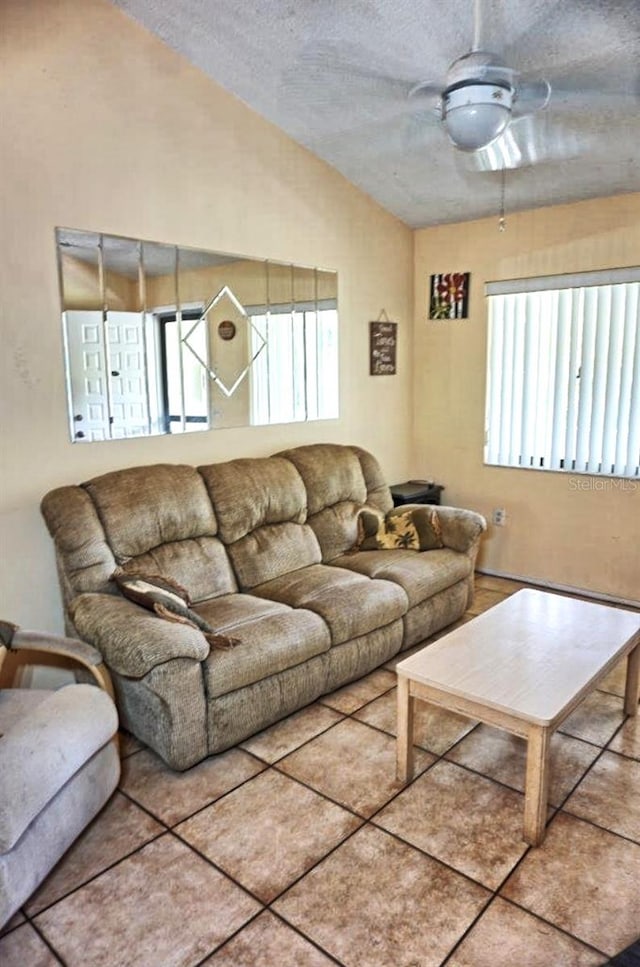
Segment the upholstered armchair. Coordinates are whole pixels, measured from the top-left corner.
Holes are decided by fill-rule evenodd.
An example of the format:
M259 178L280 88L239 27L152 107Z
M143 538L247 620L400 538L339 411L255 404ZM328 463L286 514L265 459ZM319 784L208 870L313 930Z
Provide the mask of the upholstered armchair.
M73 660L89 672L96 684L71 684L56 690L9 688L0 689L0 928L4 925L27 899L110 797L119 780L120 764L117 743L118 720L109 676L96 649L78 640L18 629L10 623L0 621L0 670L9 650L19 650L44 652Z

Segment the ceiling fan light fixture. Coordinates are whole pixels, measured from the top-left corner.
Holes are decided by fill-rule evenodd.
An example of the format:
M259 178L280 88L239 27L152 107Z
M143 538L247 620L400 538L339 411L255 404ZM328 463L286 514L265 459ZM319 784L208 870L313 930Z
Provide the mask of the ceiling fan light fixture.
M464 151L475 151L487 146L502 134L510 121L513 92L511 88L500 85L469 81L452 86L443 93L442 104L442 116L449 136L454 145Z

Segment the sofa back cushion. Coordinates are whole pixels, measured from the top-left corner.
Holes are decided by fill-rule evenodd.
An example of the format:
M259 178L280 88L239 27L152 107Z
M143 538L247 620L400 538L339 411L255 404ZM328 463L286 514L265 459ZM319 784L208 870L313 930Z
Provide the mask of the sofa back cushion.
M103 527L89 494L80 486L71 485L57 488L49 492L42 500L41 510L50 534L55 544L59 574L65 607L75 595L87 592L102 592L115 591L109 580L117 563L105 535Z
M278 457L263 458L244 458L198 468L215 507L220 537L225 544L241 589L248 590L287 572L320 562L320 547L313 531L306 522L307 497L304 485L294 466L288 461Z
M384 513L392 506L392 500L378 463L372 455L360 448L334 444L315 444L291 449L278 455L294 464L304 483L307 494L308 510L308 521L317 537L321 548L323 562L329 562L355 545L357 541L357 520L359 511L365 506L373 507Z
M116 560L121 563L167 543L216 534L217 524L213 509L201 479L195 468L182 465L161 464L157 465L133 467L108 473L89 481L83 485L93 501Z
M169 542L131 559L121 566L123 573L139 573L163 576L177 583L187 590L193 604L237 590L237 583L225 547L217 537L204 536Z
M43 513L57 546L63 572L70 585L68 598L85 591L116 591L109 579L117 564L129 571L162 575L187 588L193 603L238 589L224 548L217 537L217 521L202 479L194 467L163 464L124 469L97 477L78 487L63 488L48 495L43 502Z

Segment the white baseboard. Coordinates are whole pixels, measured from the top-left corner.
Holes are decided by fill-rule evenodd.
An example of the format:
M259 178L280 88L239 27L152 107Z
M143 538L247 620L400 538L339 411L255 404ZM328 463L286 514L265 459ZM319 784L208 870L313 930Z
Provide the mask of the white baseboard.
M601 601L624 605L636 609L640 609L640 601L629 599L576 587L561 584L521 575L516 575L500 571L484 568L477 568L476 573L520 582L535 586L565 593L579 595Z

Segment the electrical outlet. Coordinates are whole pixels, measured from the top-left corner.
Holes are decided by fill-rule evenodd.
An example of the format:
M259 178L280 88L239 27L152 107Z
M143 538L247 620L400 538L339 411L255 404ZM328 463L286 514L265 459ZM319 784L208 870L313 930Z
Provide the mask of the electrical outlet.
M502 508L494 508L492 515L492 523L497 526L504 526L507 518L506 509Z

